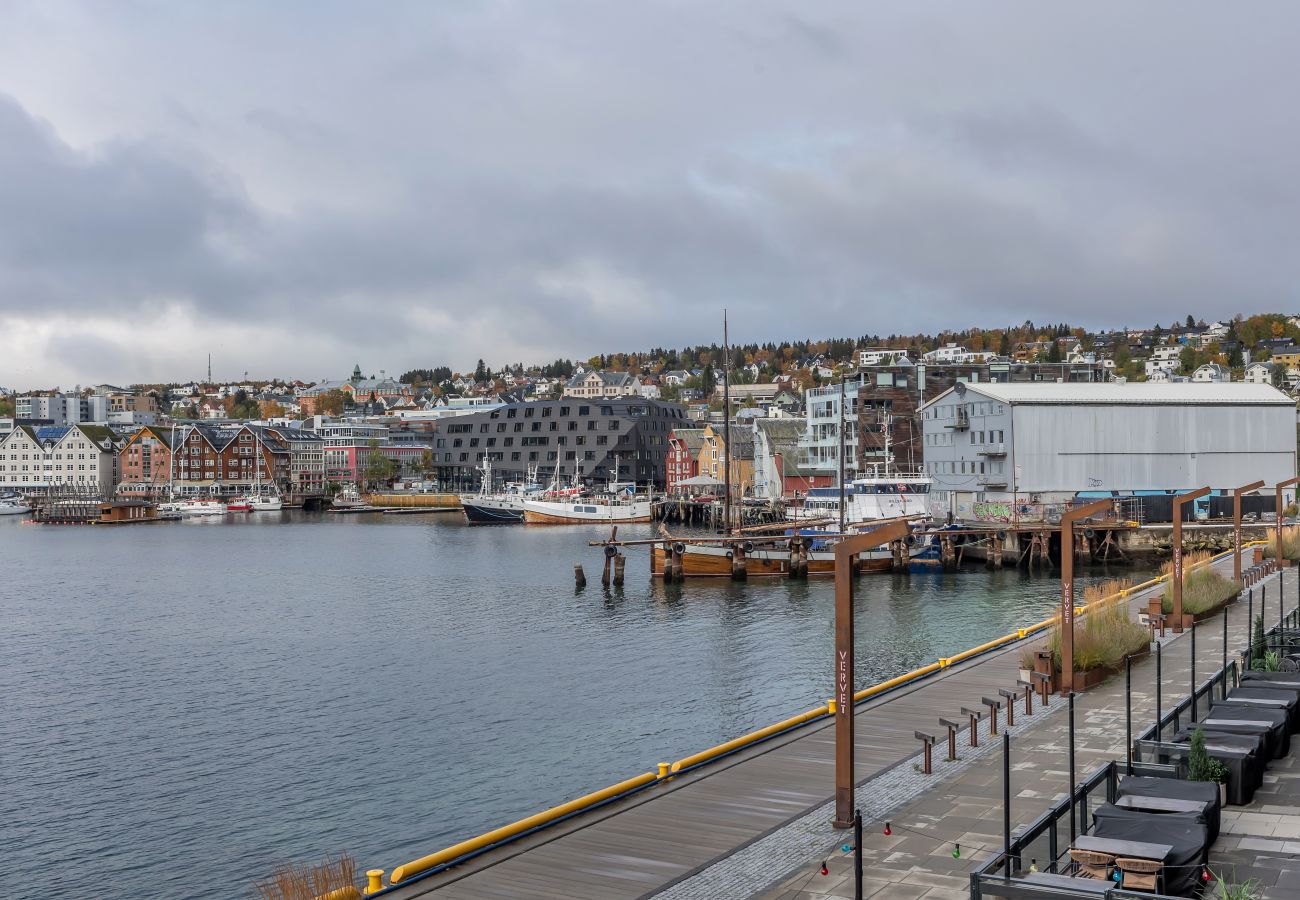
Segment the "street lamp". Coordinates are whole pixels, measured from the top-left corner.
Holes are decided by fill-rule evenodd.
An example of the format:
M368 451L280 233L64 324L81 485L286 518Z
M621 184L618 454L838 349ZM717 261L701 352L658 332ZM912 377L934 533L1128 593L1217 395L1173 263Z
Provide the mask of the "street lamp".
M1173 502L1172 542L1173 562L1172 582L1173 586L1173 631L1180 634L1183 630L1183 577L1181 508L1184 503L1208 495L1212 490L1208 486L1174 497Z
M1263 487L1266 483L1261 480L1234 489L1233 495L1234 499L1233 516L1234 528L1233 532L1234 566L1234 581L1241 582L1241 526L1242 522L1241 499L1243 494Z
M1099 500L1071 510L1062 515L1060 524L1061 530L1060 554L1061 558L1061 681L1060 690L1063 695L1073 691L1073 663L1074 583L1073 563L1074 551L1074 523L1108 509L1113 509L1113 500Z
M884 525L839 541L835 546L835 652L834 675L836 705L835 718L835 816L832 825L837 828L847 828L853 825L855 776L854 771L854 623L853 618L855 561L857 554L906 538L910 533L910 525L905 520Z

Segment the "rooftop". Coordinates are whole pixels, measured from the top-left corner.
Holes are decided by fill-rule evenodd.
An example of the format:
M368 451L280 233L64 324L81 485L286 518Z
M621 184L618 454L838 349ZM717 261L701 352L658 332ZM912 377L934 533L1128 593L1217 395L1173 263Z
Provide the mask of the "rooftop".
M1294 401L1273 386L1244 383L1190 383L1044 382L1009 382L1005 383L968 383L961 386L964 390L1009 404L1124 404L1147 405L1156 404L1277 405L1294 406ZM924 409L939 402L955 391L954 387L925 404Z

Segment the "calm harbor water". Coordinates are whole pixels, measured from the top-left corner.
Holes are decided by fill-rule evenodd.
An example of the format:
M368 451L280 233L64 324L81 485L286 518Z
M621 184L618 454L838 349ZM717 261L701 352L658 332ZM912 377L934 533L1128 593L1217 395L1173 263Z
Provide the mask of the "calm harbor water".
M651 583L645 553L630 552L627 587L608 594L599 586L600 554L584 544L605 531L579 528L470 528L451 516L352 517L290 513L233 523L198 521L123 528L39 527L0 518L0 698L0 847L8 896L223 898L250 896L250 883L281 862L349 851L362 867L395 865L563 800L644 771L824 702L829 694L834 592L829 581L692 582L682 587ZM974 569L960 574L864 578L859 582L858 685L864 686L1044 617L1058 593L1056 581ZM583 561L592 584L575 594L571 568Z

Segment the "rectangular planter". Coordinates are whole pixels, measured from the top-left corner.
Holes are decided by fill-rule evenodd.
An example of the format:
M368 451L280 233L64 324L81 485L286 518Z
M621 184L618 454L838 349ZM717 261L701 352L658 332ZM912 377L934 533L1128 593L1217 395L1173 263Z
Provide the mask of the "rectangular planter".
M1098 668L1085 671L1076 671L1073 675L1073 689L1075 693L1081 693L1099 684L1116 671L1109 668Z

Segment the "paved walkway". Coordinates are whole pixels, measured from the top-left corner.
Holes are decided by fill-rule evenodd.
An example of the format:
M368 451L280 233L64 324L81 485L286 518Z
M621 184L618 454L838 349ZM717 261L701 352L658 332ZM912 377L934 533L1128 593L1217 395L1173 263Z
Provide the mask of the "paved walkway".
M864 896L904 900L955 900L969 898L969 874L1002 847L1002 761L1000 751L968 766L939 765L934 786L921 797L887 810L859 791L864 817ZM1012 732L1012 812L1013 832L1068 794L1068 716L1060 714L1067 702L1053 699L1052 710L1019 722ZM1097 766L1111 759L1124 759L1124 678L1120 676L1076 698L1076 779L1081 781ZM845 836L824 826L822 847L804 865L775 885L715 896L758 896L766 900L816 900L853 897L852 856L839 850ZM1169 634L1162 642L1162 707L1167 711L1190 691L1190 638ZM1148 657L1133 664L1133 730L1136 735L1155 721L1155 657ZM1221 616L1197 626L1197 678L1202 683L1221 665L1223 629ZM1244 649L1248 636L1245 598L1231 608L1228 634L1230 655ZM1274 812L1262 823L1282 829L1266 846L1276 855L1286 851L1284 837L1294 825ZM1255 819L1228 812L1224 819L1228 835L1259 824ZM1278 579L1275 575L1262 583L1271 595L1265 617L1277 622ZM1286 574L1288 611L1297 605L1295 572ZM1276 884L1294 862L1284 865L1260 864ZM1227 834L1215 845L1248 853L1256 844L1235 845ZM1244 876L1258 857L1233 859ZM1045 867L1049 853L1044 839L1039 862ZM882 824L888 818L894 835L884 836ZM1300 897L1300 893L1270 893L1268 897ZM820 875L821 860L826 859L829 875ZM961 857L952 856L960 843ZM1025 863L1035 857L1031 848Z
M829 827L833 772L833 727L827 722L816 724L493 851L446 872L391 892L390 897L509 898L583 898L617 900L660 895L678 900L752 896L786 879L769 897L853 896L835 892L849 865L833 850L845 835ZM1016 684L1019 644L966 662L857 708L858 803L872 819L894 818L894 835L886 839L873 824L863 845L872 856L871 881L886 897L961 897L972 862L1000 844L1000 759L996 741L981 740L979 752L963 747L958 763L943 763L943 747L936 748L936 775L923 776L915 769L916 729L939 732L938 717L959 718L959 710ZM1017 793L1027 801L1016 817L1026 821L1064 788L1065 700L1054 698L1049 708L1017 722ZM1085 772L1097 759L1123 752L1123 687L1121 679L1089 694L1079 704L1079 772ZM1219 621L1198 628L1199 672L1208 673L1219 664ZM1166 705L1186 689L1186 663L1172 650L1165 661ZM831 876L808 874L808 863L830 853ZM1245 645L1245 612L1235 613L1231 639ZM1135 666L1135 684L1151 682L1153 663ZM1154 708L1150 698L1135 691L1135 712ZM952 842L962 844L962 858L952 859ZM1117 731L1115 697L1119 695Z

